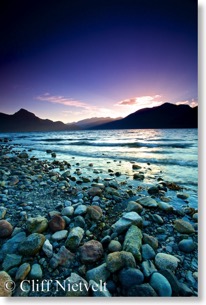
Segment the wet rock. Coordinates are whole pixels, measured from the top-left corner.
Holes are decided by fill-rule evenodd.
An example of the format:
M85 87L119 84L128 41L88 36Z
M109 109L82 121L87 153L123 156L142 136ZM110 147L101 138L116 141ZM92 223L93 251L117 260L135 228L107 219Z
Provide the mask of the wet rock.
M178 280L172 271L168 270L165 270L163 269L158 272L161 273L169 282L171 286L172 290L172 296L179 296L179 282Z
M142 244L142 259L145 260L149 260L154 258L155 256L155 252L152 247L148 244L144 244L143 246Z
M63 217L64 216L72 216L74 212L74 207L72 206L68 206L64 208L61 213Z
M4 207L0 207L0 220L4 218L6 214L7 210L8 209Z
M123 250L132 253L136 260L140 262L142 259L141 253L142 241L142 233L140 229L136 226L132 225L128 230L125 236L124 242L123 245Z
M178 245L179 249L184 252L187 253L189 253L195 250L196 246L196 245L193 241L192 239L184 239L180 241Z
M142 262L141 266L141 270L143 271L144 276L148 278L149 277L150 277L153 272L157 271L157 270L153 263L151 262L153 261L148 260L143 262Z
M85 243L84 244L84 245L79 248L80 252L80 256L83 263L93 263L101 259L102 256L104 251L101 243L95 240L91 240Z
M160 193L159 192L159 188L157 186L153 186L149 188L148 191L148 193L151 195Z
M172 296L172 291L171 286L167 279L161 274L157 272L153 273L150 280L150 284L155 291L156 291L159 296L168 297Z
M165 223L164 222L161 216L157 215L158 214L155 214L151 215L153 221L161 225L161 224Z
M108 291L106 287L106 282L105 285L101 282L100 284L95 282L96 281L90 280L89 283L90 287L90 291L92 295L92 296L97 297L110 297L112 296L109 291Z
M172 206L169 204L165 202L157 202L159 208L164 211L167 212L172 212L173 210L173 206Z
M87 206L85 205L79 205L76 209L75 208L74 215L82 215L86 214L87 210Z
M137 164L133 164L132 167L132 169L137 170L142 169L140 168L142 167Z
M189 296L193 296L193 293L191 289L184 283L179 282L179 296L187 297Z
M0 238L5 238L9 237L12 233L13 229L13 227L8 221L4 220L0 220Z
M31 269L31 267L29 263L25 263L23 264L18 268L15 279L17 281L22 281L26 278L29 273Z
M133 176L133 179L136 180L144 180L144 178L145 178L143 174L139 173L135 173Z
M6 289L5 284L6 283L12 283L12 280L8 273L4 271L0 271L0 296L3 297L10 297L12 294L12 286L8 286L11 287L11 291L10 289Z
M63 239L67 238L68 232L67 230L63 230L55 232L52 236L52 239L55 241L59 241Z
M50 261L49 264L52 269L54 269L58 267L60 264L60 266L69 267L73 260L74 260L75 256L74 254L69 251L69 250L64 247L66 246L62 246L58 252L57 254L53 254L53 256Z
M53 254L53 247L49 240L47 239L44 243L42 249L48 258L51 258Z
M29 235L24 241L19 244L18 251L21 255L26 256L30 256L34 255L38 253L42 247L45 240L45 236L41 234L37 233L33 233Z
M108 246L108 251L111 252L115 252L120 251L122 250L122 246L120 242L115 240L111 240L111 241Z
M66 279L67 285L71 284L70 285L70 287L78 287L78 289L71 289L66 292L66 296L71 297L83 297L88 296L89 286L88 282L77 274L75 273L71 273L71 276ZM81 286L81 290L80 288Z
M127 206L127 207L126 211L131 212L131 211L135 212L140 213L142 212L143 208L140 204L134 201L130 201Z
M155 199L152 198L148 196L146 197L144 197L140 199L138 199L138 203L145 207L157 207L158 205Z
M148 284L136 285L131 287L128 291L127 295L131 297L136 297L134 296L141 297L139 296L144 297L153 297L157 296L157 295L154 289L147 283Z
M42 270L40 265L36 263L37 264L33 264L29 275L29 278L32 279L36 280L37 279L41 279L43 274Z
M143 283L144 279L144 277L143 273L139 270L135 268L127 268L129 269L124 269L120 272L119 277L120 282L123 288L128 289L133 286L135 285L139 285Z
M88 194L93 197L96 196L101 196L102 193L102 189L99 187L93 187L88 190Z
M118 233L121 233L125 231L133 224L139 226L137 227L142 227L142 217L138 214L135 212L129 212L125 214L117 221L117 222L112 225L112 229Z
M3 262L2 266L5 271L7 271L15 267L20 265L22 258L22 256L14 254L7 254Z
M27 153L26 152L22 152L17 156L20 158L25 159L29 157Z
M86 278L88 281L93 280L98 283L102 280L104 282L109 278L110 274L110 273L106 267L106 263L103 264L95 268L89 270L86 274Z
M192 217L195 222L198 222L198 213L194 213Z
M46 231L46 230L48 226L48 220L44 217L39 216L34 218L29 218L27 221L27 228L30 233L41 233L45 231Z
M179 259L172 255L164 253L158 253L155 258L155 265L156 265L158 269L168 269L172 271L175 271L178 266L178 264L180 261Z
M183 200L185 200L189 198L189 194L183 193L177 193L177 197Z
M50 221L49 222L49 229L52 231L50 232L56 233L54 232L60 231L65 229L66 223L64 219L64 218L59 215L54 215Z
M0 257L3 256L3 257L7 254L13 254L18 252L18 248L20 243L24 241L26 238L26 234L25 232L21 232L19 233L18 233L14 236L8 240L7 241L7 242L3 244L2 249L0 251Z
M158 247L158 240L156 238L145 233L143 233L143 243L145 244L149 244L155 251Z
M181 219L178 219L174 221L174 228L180 233L190 234L195 233L195 231L192 225L188 222Z
M69 234L65 243L65 246L70 250L74 252L75 251L76 251L80 244L82 240L84 234L84 230L80 227L76 227L72 229Z
M110 253L107 257L106 262L106 266L108 270L112 273L113 273L123 268L123 267L127 268L132 267L130 268L135 268L136 266L136 264L134 256L133 257L132 253L124 251L119 251L121 252L116 252Z
M95 220L99 220L102 216L102 210L99 206L93 205L94 206L89 206L87 209L87 213L91 219Z
M82 216L78 215L80 216L76 216L74 219L74 225L75 227L79 227L84 228L86 224L85 220Z

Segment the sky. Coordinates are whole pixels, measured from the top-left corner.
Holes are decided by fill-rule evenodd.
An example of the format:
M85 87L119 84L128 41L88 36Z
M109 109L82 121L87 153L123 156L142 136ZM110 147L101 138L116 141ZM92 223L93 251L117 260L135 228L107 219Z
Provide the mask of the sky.
M0 112L12 114L23 108L34 113L41 118L47 118L55 121L59 120L66 123L92 117L123 117L142 108L157 106L165 102L177 104L187 104L193 107L198 104L197 73L197 0L78 0L22 1L2 0L0 6Z

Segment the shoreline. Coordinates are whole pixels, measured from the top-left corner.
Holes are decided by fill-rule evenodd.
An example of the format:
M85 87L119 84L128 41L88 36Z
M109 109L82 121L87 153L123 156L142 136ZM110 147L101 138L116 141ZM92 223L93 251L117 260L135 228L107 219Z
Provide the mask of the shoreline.
M164 181L156 174L151 181L152 187L144 185L144 177L150 169L141 168L135 163L131 163L133 178L136 184L132 185L131 181L122 178L122 172L114 171L111 163L109 172L101 180L101 172L96 172L94 178L90 173L95 171L95 164L89 164L83 174L79 163L54 160L52 162L35 158L30 158L27 152L14 152L15 157L8 157L11 142L0 145L0 213L2 220L11 224L9 235L0 239L1 248L0 253L0 283L2 270L17 284L12 296L63 296L82 295L96 296L98 293L103 296L160 296L167 291L168 296L197 296L197 210L188 206L190 199L183 189L174 183ZM37 280L50 279L64 281L69 277L69 283L91 283L100 280L107 283L106 291L87 291L57 292L54 284L47 293L33 291L28 283L27 292L21 290L19 285L22 280ZM178 209L174 208L170 203L177 195L183 206ZM38 249L32 249L33 244L28 244L28 238L33 238L41 244ZM156 285L160 279L165 286L166 291L160 291ZM7 261L14 259L19 259L14 266ZM167 196L168 192L172 193L174 197ZM54 227L59 229L54 232Z

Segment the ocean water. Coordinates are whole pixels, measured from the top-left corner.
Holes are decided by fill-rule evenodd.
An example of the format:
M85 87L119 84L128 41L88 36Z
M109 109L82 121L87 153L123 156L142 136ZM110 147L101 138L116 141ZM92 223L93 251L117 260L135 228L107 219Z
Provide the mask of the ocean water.
M128 177L132 176L132 167L131 162L135 162L144 168L151 167L151 174L157 175L168 181L174 182L186 188L192 196L192 206L197 206L198 174L198 129L150 129L140 130L106 130L50 132L12 133L1 133L0 137L9 137L15 145L15 149L33 149L31 154L41 159L52 159L51 155L45 152L49 149L57 153L57 160L75 161L80 163L81 168L88 167L88 163L93 163L95 167L103 171L104 174L108 173L108 168L117 167L114 169L128 174ZM144 183L151 184L151 180L146 178Z

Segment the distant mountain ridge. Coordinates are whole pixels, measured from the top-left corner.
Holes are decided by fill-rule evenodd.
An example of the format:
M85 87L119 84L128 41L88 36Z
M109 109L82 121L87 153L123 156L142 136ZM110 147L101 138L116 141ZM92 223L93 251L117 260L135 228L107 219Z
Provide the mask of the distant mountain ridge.
M86 119L71 123L69 123L66 125L74 124L80 127L81 128L86 129L99 126L100 125L111 122L122 119L122 117L115 118L107 117L91 117L93 118Z
M169 103L165 103L160 106L155 107L151 108L147 108L141 109L135 112L120 120L113 122L111 122L98 126L98 129L144 129L179 128L198 128L198 107L193 108L188 105L177 105Z
M71 130L75 130L79 129L78 126L71 125L69 126L60 121L54 122L51 120L38 118L36 115L24 109L20 109L20 110L12 115L4 114L5 113L0 113L0 132L22 132L43 131L56 131Z

